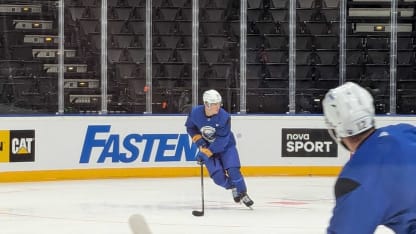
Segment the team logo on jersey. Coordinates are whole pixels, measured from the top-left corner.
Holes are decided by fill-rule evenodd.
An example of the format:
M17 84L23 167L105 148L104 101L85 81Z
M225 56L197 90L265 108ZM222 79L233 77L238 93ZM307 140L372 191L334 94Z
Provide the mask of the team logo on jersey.
M216 129L211 126L204 126L200 129L202 137L206 140L211 143L212 142L215 140L215 135Z
M0 130L0 162L31 162L35 161L35 130Z

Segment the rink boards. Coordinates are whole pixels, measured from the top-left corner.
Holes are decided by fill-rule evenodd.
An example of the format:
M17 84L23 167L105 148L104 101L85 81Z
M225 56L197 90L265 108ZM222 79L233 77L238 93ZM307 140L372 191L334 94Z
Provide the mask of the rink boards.
M43 116L21 117L0 117L0 182L111 178L142 177L182 177L199 175L199 167L194 160L197 149L191 142L185 131L184 123L187 116L180 115L152 116L145 115L141 116ZM310 175L333 176L338 174L342 166L350 157L349 153L330 138L326 130L323 117L316 116L237 115L232 117L232 128L237 141L243 172L246 176L274 176L279 175L302 176ZM377 117L377 126L402 122L415 123L416 117L396 117Z

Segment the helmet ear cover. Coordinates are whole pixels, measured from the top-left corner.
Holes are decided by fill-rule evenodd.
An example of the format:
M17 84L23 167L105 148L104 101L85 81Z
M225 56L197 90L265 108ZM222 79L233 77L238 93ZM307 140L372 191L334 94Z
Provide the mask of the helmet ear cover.
M333 131L330 135L334 137L339 141L341 137L347 137L356 135L365 131L375 126L375 110L372 96L367 90L356 84L351 82L348 82L334 89L329 90L322 103L327 127Z

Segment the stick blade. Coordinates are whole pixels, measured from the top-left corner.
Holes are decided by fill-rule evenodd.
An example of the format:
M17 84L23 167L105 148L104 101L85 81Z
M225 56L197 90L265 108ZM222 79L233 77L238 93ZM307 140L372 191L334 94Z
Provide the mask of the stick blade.
M200 217L198 216L203 216L204 214L204 212L202 211L198 211L194 210L193 212L192 210L192 214L195 216Z
M130 216L128 221L129 223L129 225L133 234L150 234L153 232L151 232L149 227L146 222L144 217L140 214L134 214Z

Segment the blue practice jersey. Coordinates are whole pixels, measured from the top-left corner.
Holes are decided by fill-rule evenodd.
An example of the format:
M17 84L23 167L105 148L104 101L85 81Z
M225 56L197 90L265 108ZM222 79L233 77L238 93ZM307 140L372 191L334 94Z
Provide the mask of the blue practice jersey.
M377 129L363 142L343 169L335 185L336 205L333 210L333 214L328 229L328 233L345 234L369 234L374 232L378 225L385 225L400 234L416 233L416 127L406 124L398 124Z
M236 142L233 134L231 130L231 118L230 114L220 107L220 109L218 114L208 117L205 114L204 105L200 105L193 108L187 118L185 124L188 134L192 137L197 134L201 134L203 138L206 142L209 150L213 153L219 153L224 151L231 146L235 146Z

